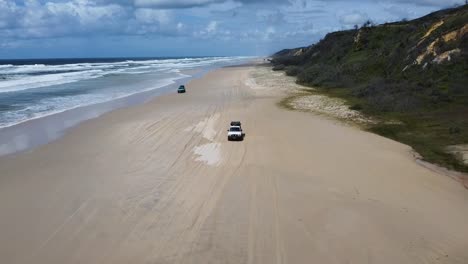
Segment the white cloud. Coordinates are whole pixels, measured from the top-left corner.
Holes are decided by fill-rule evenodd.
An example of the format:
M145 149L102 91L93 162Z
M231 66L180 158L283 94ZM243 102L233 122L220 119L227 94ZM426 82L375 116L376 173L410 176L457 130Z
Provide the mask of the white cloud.
M132 35L144 34L148 33L175 34L176 30L176 25L171 25L172 17L172 12L169 10L161 10L146 8L134 8L127 6L102 1L100 4L92 0L73 0L66 2L58 2L51 0L47 2L43 3L36 0L27 0L24 5L20 6L6 0L0 0L0 33L3 37L24 39L33 38L49 38L71 36L79 36L96 34L101 35L113 35L117 34Z
M223 29L219 27L219 23L216 21L210 21L206 26L206 27L201 30L195 31L193 33L193 37L200 39L205 39L224 40L228 40L232 38L232 31L227 29Z
M185 8L190 8L200 6L204 6L215 3L223 2L226 0L134 0L134 2L135 6L140 7L166 8L168 9Z
M177 28L179 31L183 29L184 28L184 24L180 22L177 24Z
M391 2L402 3L410 4L423 5L427 6L428 5L440 7L444 7L457 5L464 4L464 0L392 0L387 0L387 2Z
M284 13L279 10L259 10L256 15L258 20L261 22L265 22L266 23L275 25L279 24L286 23Z
M15 17L18 16L18 8L15 3L7 0L0 0L0 29L3 28L7 28L13 25L15 21Z
M444 7L449 7L464 0L0 0L0 46L5 49L19 46L23 43L37 39L43 45L67 38L85 41L90 38L98 37L104 42L112 42L112 38L133 39L128 36L143 36L147 39L156 39L161 40L168 36L181 36L181 40L199 41L199 47L224 40L230 40L226 48L259 43L279 48L310 44L319 39L329 32L339 29L348 28L356 24L361 25L368 19L378 23L398 20L404 18L412 19ZM147 45L140 41L137 46ZM204 42L205 38L213 41Z
M216 31L218 24L218 22L216 21L212 21L207 25L206 30L206 32L211 33Z
M144 24L168 24L171 20L171 14L169 11L165 10L160 10L145 8L139 8L135 10L135 16L138 22L140 22Z
M365 23L368 18L367 14L358 11L354 11L354 12L349 13L339 16L339 20L341 24L348 26L357 25L361 25Z
M99 30L103 30L114 31L118 29L120 21L128 19L128 15L126 10L122 6L114 4L102 5L96 5L93 1L87 0L77 0L66 2L48 2L44 3L34 0L27 0L23 6L11 4L5 5L6 1L0 0L0 9L1 13L0 22L4 29L2 33L10 37L27 38L32 38L49 37L89 33Z

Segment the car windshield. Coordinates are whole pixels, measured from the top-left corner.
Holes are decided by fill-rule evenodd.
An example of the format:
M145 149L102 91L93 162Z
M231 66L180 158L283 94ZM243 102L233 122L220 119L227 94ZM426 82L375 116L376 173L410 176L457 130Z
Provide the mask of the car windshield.
M230 131L236 132L241 131L239 127L232 127L231 126Z

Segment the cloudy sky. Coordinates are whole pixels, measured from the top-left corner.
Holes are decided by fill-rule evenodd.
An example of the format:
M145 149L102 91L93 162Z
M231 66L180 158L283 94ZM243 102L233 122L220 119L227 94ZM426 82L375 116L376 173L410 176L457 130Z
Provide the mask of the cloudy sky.
M361 24L369 19L377 23L415 18L436 10L464 3L464 0L0 0L0 59L13 58L89 57L163 56L244 55L266 55L283 48L302 46L316 42L328 32L349 28L356 24Z

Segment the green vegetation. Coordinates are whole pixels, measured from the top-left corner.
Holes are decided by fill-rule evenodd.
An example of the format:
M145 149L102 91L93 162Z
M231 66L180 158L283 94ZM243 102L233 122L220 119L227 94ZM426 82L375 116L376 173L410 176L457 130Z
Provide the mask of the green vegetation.
M425 160L445 166L451 169L468 172L468 167L453 155L445 151L447 146L468 143L468 6L461 7L436 12L412 21L404 21L374 26L370 22L357 29L331 33L315 45L296 49L281 51L273 56L272 62L277 70L284 70L289 76L297 76L297 83L314 87L325 94L346 99L351 109L360 111L382 121L367 128L373 132L400 141L413 147Z

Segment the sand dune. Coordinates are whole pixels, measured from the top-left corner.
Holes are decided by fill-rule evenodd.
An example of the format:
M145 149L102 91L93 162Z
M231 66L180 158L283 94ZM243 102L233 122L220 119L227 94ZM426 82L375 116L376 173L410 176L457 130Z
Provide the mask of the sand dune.
M0 263L9 263L249 263L468 263L468 192L458 182L431 171L415 163L407 146L309 113L286 111L275 106L285 91L258 87L252 79L257 68L250 66L217 70L187 85L188 93L161 96L144 105L118 110L84 123L56 141L27 153L0 158ZM227 142L226 130L230 120L241 120L247 136L243 142Z

